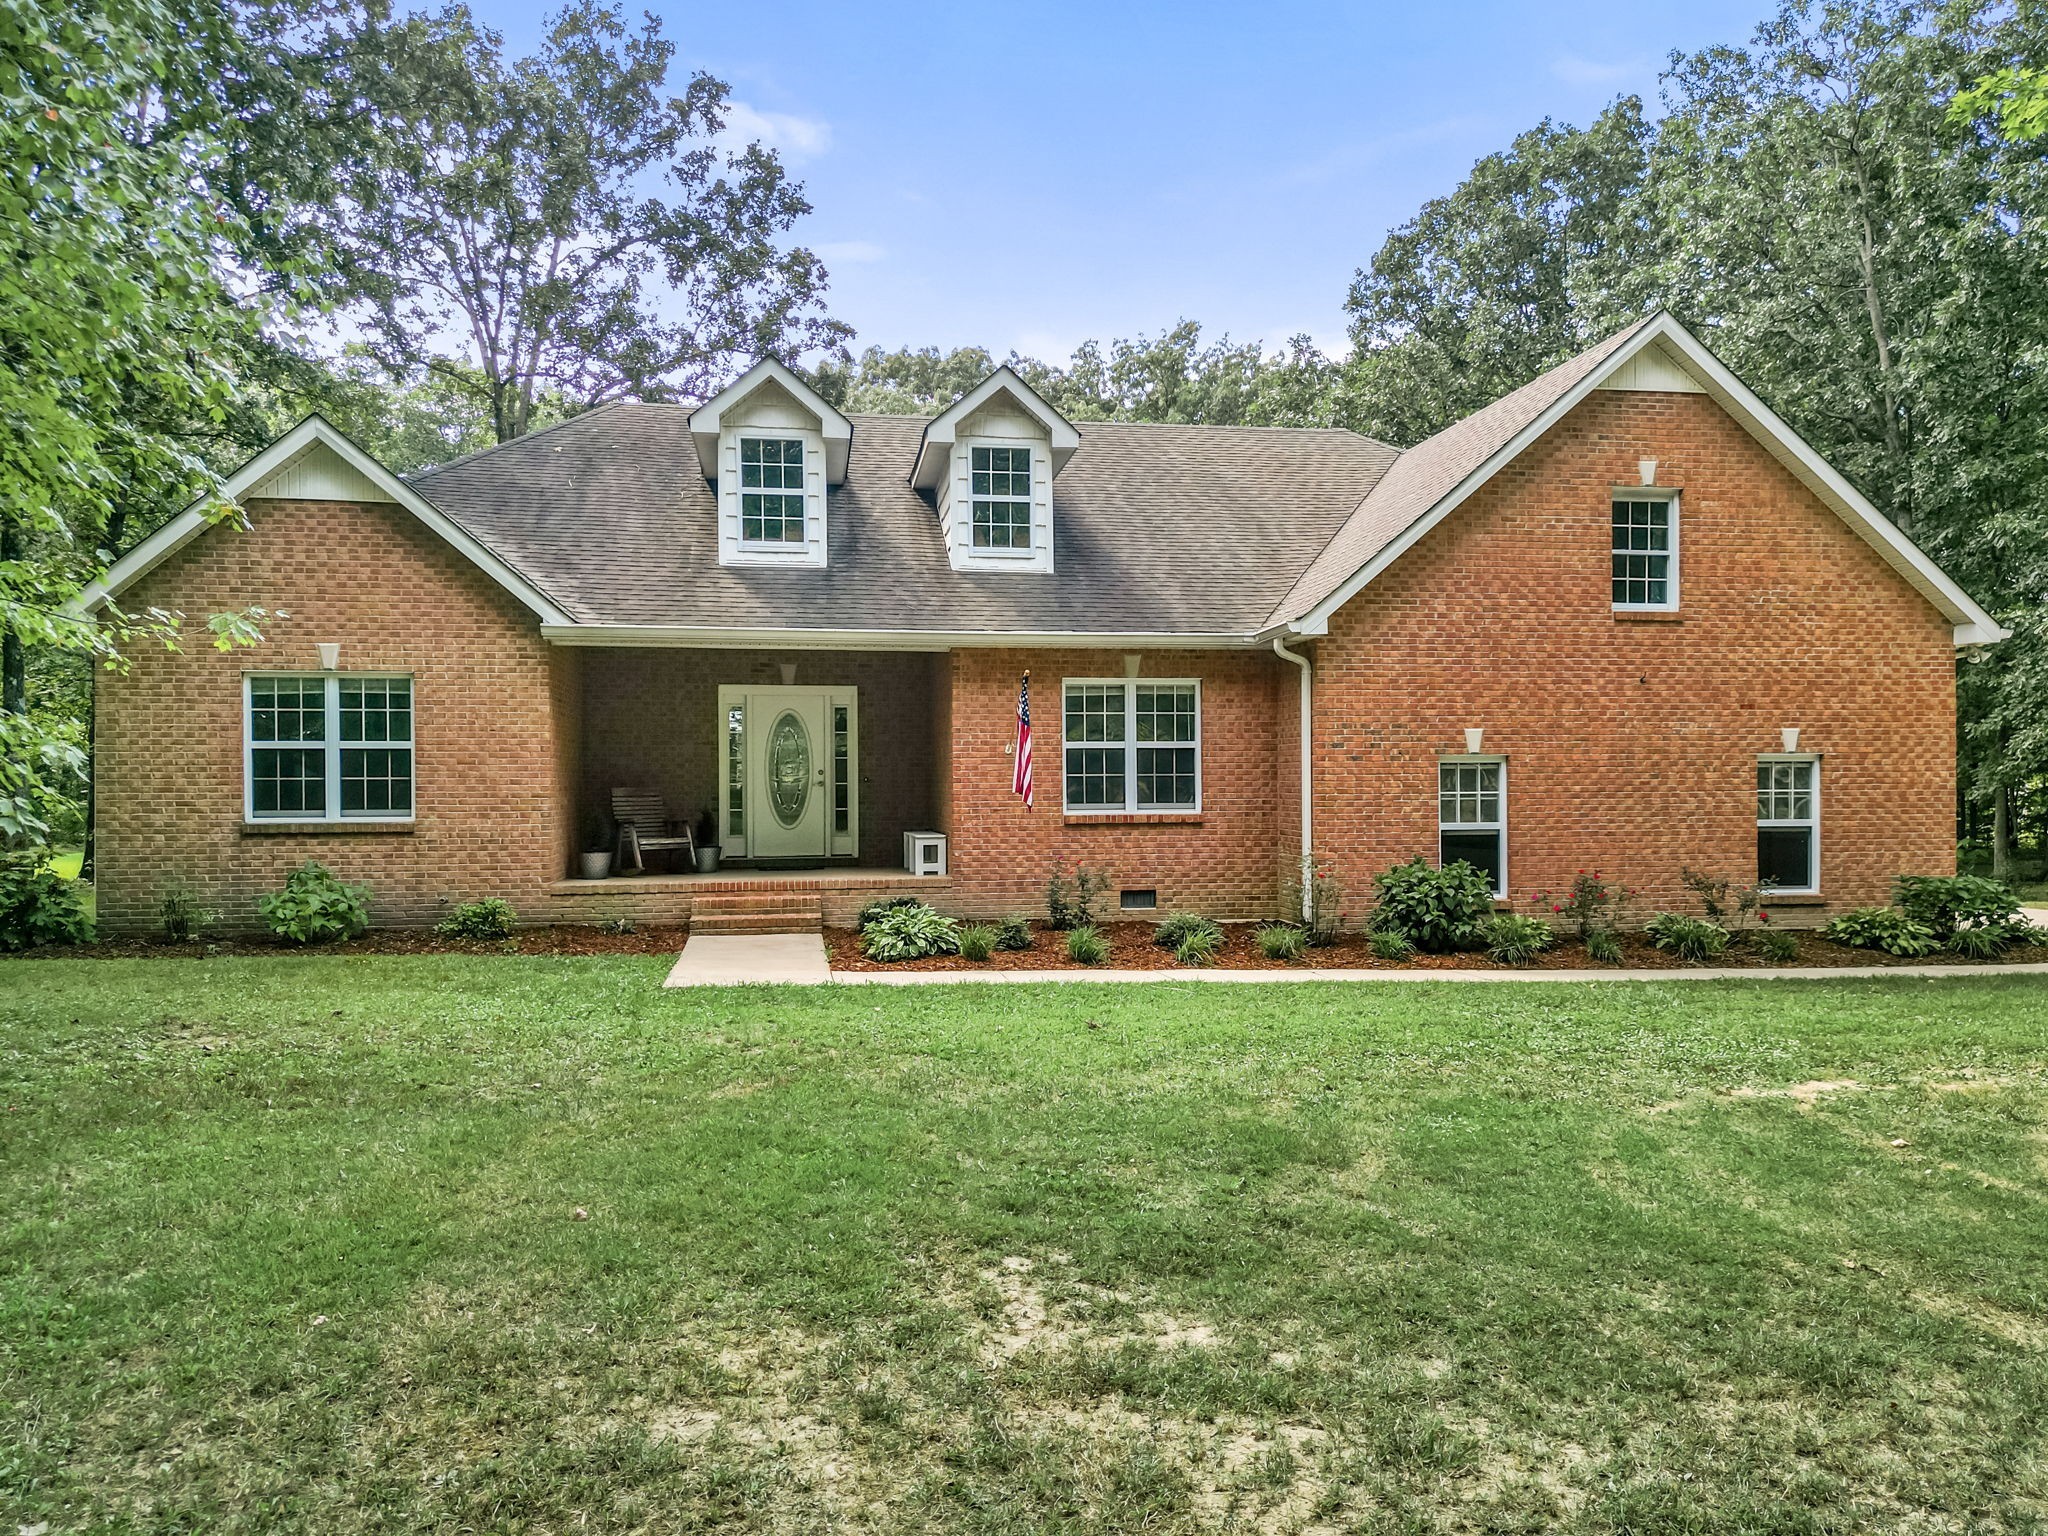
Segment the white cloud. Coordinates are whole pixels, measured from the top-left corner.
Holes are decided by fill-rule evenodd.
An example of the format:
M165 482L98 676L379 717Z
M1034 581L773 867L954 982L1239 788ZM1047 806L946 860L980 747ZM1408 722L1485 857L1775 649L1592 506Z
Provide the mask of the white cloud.
M887 255L885 248L874 242L863 240L849 240L834 242L823 242L814 247L816 254L829 263L856 264L879 262Z
M1570 85L1606 86L1640 78L1652 65L1650 60L1641 58L1612 62L1603 62L1574 55L1563 55L1553 60L1550 67L1553 76Z
M824 121L792 114L762 111L740 101L728 101L726 127L718 138L730 149L739 149L756 140L776 150L792 162L806 160L823 154L830 149L832 135L830 125Z

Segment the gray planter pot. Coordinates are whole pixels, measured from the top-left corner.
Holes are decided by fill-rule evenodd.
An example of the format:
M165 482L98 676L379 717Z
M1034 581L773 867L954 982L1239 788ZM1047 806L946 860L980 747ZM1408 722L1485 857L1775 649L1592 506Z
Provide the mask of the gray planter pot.
M580 856L580 868L583 879L602 879L610 877L613 855L611 851L584 852Z
M698 873L706 875L716 873L719 867L721 850L715 847L699 847L696 852L696 868Z

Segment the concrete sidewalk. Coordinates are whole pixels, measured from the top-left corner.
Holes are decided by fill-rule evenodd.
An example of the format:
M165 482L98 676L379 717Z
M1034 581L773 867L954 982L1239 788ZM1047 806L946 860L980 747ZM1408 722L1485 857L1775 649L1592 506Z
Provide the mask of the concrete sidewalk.
M2048 977L2048 963L1979 964L1766 968L1694 967L1667 969L1615 969L1493 970L1465 969L1388 970L1376 969L1180 969L1160 970L1100 969L869 972L831 971L831 983L884 985L1171 982L1246 983L1362 982L1375 983L1481 982L1488 983L1612 982L1660 982L1708 980L1788 981L1842 979L1930 979L2002 975Z
M716 985L784 984L823 984L832 980L821 934L732 935L693 935L687 939L681 955L662 985L669 988Z

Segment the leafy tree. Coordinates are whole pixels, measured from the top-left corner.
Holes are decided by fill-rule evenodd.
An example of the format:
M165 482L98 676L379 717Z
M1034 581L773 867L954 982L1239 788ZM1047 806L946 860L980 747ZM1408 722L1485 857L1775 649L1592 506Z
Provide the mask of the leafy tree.
M2010 66L1981 77L1973 87L1958 94L1953 104L1953 113L1965 119L1985 114L1996 116L2002 134L2017 142L2030 142L2048 136L2048 69Z
M465 5L361 29L349 60L378 152L339 169L340 193L322 224L344 296L360 310L369 348L399 379L429 374L478 401L500 442L530 430L550 393L584 407L619 397L668 398L713 388L737 354L792 353L839 345L847 329L817 314L826 274L810 251L778 242L809 207L772 152L758 144L728 155L711 142L727 120L728 86L700 72L668 95L673 48L651 15L636 34L601 0L579 0L554 18L536 56L507 61L499 35L477 24Z
M821 393L844 412L934 416L978 383L999 365L993 356L983 347L961 347L945 353L936 348L907 348L891 351L869 346L856 358L827 358L812 376ZM1042 366L1012 355L1011 364L1036 371Z

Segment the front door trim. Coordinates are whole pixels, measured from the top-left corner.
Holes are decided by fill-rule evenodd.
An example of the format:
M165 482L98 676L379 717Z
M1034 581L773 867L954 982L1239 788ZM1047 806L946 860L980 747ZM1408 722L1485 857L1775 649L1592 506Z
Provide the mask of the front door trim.
M753 733L770 727L784 705L792 701L815 701L821 707L822 740L812 746L823 765L824 855L831 858L854 858L858 856L860 822L859 721L857 688L731 684L718 686L713 747L718 769L717 811L722 853L732 859L756 857L753 835L757 817L772 815L765 784L753 783L755 766L762 760ZM842 709L845 713L846 740L844 769L845 815L843 828L838 819L840 775L836 726ZM741 794L734 796L734 771L738 770Z

